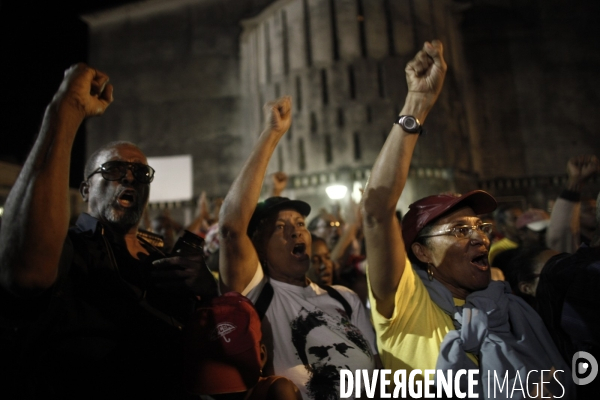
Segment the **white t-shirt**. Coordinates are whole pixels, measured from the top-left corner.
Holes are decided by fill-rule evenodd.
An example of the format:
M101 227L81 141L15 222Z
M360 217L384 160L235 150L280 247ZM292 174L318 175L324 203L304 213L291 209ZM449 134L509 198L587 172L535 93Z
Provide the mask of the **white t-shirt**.
M242 294L248 297L252 302L256 302L266 282L269 281L274 291L273 297L262 321L263 343L267 346L269 361L272 361L273 371L266 370L286 377L297 385L304 399L339 399L340 369L348 369L353 372L358 369L374 370L375 364L373 355L377 353L374 330L359 297L351 290L342 286L333 286L349 303L353 311L349 321L344 309L343 305L314 283L306 287L295 286L267 278L259 265L255 275Z

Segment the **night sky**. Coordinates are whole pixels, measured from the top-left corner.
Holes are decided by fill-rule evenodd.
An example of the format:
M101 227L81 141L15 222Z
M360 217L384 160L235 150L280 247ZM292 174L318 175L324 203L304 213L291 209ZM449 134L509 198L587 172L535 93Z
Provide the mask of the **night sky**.
M23 163L34 141L40 125L46 105L50 102L62 79L64 70L74 63L87 60L88 33L86 24L79 19L79 15L120 5L132 1L114 0L85 0L77 2L65 1L45 1L34 5L31 1L0 1L1 94L0 130L2 141L0 148L0 160L19 164ZM84 150L85 140L82 129L76 141L72 161L72 171L71 186L78 187L81 172L85 159ZM80 5L73 6L68 3Z

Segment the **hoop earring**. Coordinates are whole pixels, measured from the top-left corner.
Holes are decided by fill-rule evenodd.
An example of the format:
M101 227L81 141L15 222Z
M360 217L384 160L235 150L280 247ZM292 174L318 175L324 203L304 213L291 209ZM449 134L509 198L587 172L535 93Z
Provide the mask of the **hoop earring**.
M428 280L431 281L434 279L434 273L431 264L428 264L427 269Z

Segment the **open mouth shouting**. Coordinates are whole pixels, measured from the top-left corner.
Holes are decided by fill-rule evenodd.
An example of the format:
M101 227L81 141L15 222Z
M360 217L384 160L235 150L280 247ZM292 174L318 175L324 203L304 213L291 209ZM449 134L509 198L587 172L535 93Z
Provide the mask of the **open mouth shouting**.
M137 196L135 191L130 189L126 189L122 191L121 191L117 197L117 202L121 207L125 208L129 208L134 206L135 205Z
M299 260L304 260L308 258L308 254L306 252L306 244L304 243L296 243L293 248L292 251L292 256Z
M489 263L488 254L487 252L474 257L471 261L471 262L474 266L483 271L484 271L488 270L490 266Z

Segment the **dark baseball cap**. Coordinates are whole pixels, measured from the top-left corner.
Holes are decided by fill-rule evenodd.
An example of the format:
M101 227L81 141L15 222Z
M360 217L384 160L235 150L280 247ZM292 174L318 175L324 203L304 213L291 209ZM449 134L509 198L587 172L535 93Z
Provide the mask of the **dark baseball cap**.
M260 221L270 215L272 212L284 209L292 209L298 211L301 215L306 216L310 215L311 208L309 204L303 201L290 199L285 197L271 197L258 203L250 221L247 232L248 236L252 237L259 224Z
M468 207L472 208L476 215L486 214L495 210L498 204L492 195L482 190L475 190L462 195L444 194L429 196L419 200L411 204L408 211L402 220L402 233L405 246L407 253L411 252L410 248L421 230L429 223L451 210L460 207Z

